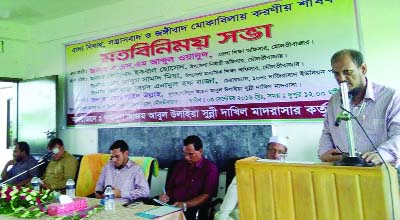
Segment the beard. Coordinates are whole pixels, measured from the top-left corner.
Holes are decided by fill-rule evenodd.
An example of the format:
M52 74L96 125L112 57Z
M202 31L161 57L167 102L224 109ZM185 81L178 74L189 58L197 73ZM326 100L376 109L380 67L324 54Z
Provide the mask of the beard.
M127 157L127 160L126 158L122 164L118 166L114 164L114 167L119 170L123 168L124 168L127 163L129 159Z
M119 170L123 168L125 165L122 165L118 166L114 166L115 168Z
M356 97L361 94L363 93L364 88L362 87L355 87L357 88L353 88L350 92L349 90L349 97L351 101L354 97Z

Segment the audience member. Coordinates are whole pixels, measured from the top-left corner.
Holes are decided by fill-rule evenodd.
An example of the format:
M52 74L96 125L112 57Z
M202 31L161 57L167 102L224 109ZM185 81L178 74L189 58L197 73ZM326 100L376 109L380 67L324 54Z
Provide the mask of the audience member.
M166 193L159 196L160 200L184 209L186 218L192 220L196 219L196 212L202 207L206 207L210 204L211 199L216 193L218 185L219 176L217 168L215 164L203 157L203 145L201 140L198 136L192 135L184 139L183 143L184 147L183 148L184 159L177 162L172 170L165 187ZM208 219L207 214L199 211L199 219Z
M133 161L129 159L129 148L126 142L122 140L117 140L111 145L109 149L111 154L111 159L104 167L102 171L98 181L96 185L96 198L102 198L105 187L109 185L113 188L115 198L120 201L125 202L132 201L136 199L149 197L149 192L150 192L148 183L144 175L142 168Z
M63 143L61 139L57 138L52 138L49 142L47 147L48 151L52 151L56 148L58 148L58 153L54 154L45 171L43 178L43 183L41 183L41 187L50 189L55 190L61 190L65 189L66 185L66 181L70 178L74 180L77 172L78 163L77 159L66 151Z
M238 198L237 186L236 177L232 181L232 182L229 186L219 211L215 215L215 220L239 220L239 211L237 206ZM269 141L266 147L267 151L266 155L266 159L277 160L281 158L279 157L287 154L287 143L285 138L281 136L272 136Z
M7 162L2 172L2 180L4 181L10 179L19 174L30 169L38 164L37 160L33 158L30 154L30 148L27 142L18 142L15 146L13 151L13 155L14 159ZM15 178L15 179L9 181L8 184L19 186L23 186L27 185L34 176L38 176L39 171L37 167L28 172Z

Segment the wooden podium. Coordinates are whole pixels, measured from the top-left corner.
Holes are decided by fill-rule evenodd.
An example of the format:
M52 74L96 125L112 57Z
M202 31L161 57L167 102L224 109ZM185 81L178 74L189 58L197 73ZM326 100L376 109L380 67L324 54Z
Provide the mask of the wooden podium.
M362 220L383 220L400 219L399 188L396 169L389 166L391 180L389 181L388 173L384 166L368 167L352 167L334 166L330 163L304 164L269 162L260 162L255 158L246 158L236 162L236 170L240 219L247 220Z

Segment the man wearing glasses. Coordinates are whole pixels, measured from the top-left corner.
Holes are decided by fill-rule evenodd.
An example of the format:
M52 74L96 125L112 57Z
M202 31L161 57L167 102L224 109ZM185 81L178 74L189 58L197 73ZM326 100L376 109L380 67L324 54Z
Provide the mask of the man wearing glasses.
M184 145L183 150L184 159L177 162L173 168L167 180L166 184L165 193L159 196L160 201L182 208L185 212L186 219L191 220L196 219L196 214L200 207L208 204L217 191L219 175L216 165L210 161L203 157L203 145L201 140L198 136L192 135L184 139L183 144ZM199 219L207 219L205 213L199 213Z
M239 220L239 211L237 206L238 198L237 187L236 176L229 186L219 211L215 215L215 220ZM269 140L266 149L266 158L273 160L285 160L287 153L287 142L285 138L281 136L272 136Z
M268 144L267 145L267 152L266 157L267 159L278 160L284 160L286 159L287 151L287 143L285 138L281 136L272 136L269 140Z
M359 51L349 49L345 49L337 52L332 56L331 61L332 71L338 84L346 82L349 90L350 107L350 111L353 116L360 124L353 126L353 133L356 138L354 140L357 151L362 153L361 157L367 162L376 164L380 164L384 161L389 162L396 167L400 167L400 91L373 82L366 77L367 70L367 66L364 61L363 56ZM345 123L340 124L336 123L337 117L342 110L341 96L340 92L333 95L330 99L324 122L323 130L320 138L318 153L321 161L326 162L333 162L342 159L342 154L341 150L348 153L347 132ZM368 139L362 130L362 126L368 135ZM376 147L376 149L371 143L372 142Z
M96 198L104 198L104 190L108 184L111 186L118 201L125 202L136 200L140 198L144 198L148 197L150 192L148 182L144 176L142 168L136 163L129 159L129 147L127 143L123 140L117 140L109 148L111 156L110 160L103 168L96 185Z
M42 188L50 189L55 190L63 190L66 186L66 182L69 178L74 179L77 172L78 162L76 158L68 152L65 149L63 142L60 138L52 138L49 142L47 147L48 151L52 151L56 148L58 148L57 153L52 156L52 160L49 163L45 171L43 178L43 183L40 184Z

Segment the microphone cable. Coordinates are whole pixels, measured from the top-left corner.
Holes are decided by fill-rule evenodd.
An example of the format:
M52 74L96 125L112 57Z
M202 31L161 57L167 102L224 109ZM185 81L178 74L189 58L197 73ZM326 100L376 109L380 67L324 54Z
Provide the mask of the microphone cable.
M351 118L350 121L351 119L355 119L355 120L367 138L370 143L373 147L376 152L379 156L382 161L383 165L384 164L386 171L388 175L389 185L390 197L391 205L392 219L395 220L394 205L393 194L391 181L392 181L391 175L387 163L379 152L375 144L374 144L369 136L362 125L354 114L346 109L341 105L340 107L341 109L349 114L350 114ZM397 168L396 169L397 171Z

